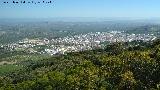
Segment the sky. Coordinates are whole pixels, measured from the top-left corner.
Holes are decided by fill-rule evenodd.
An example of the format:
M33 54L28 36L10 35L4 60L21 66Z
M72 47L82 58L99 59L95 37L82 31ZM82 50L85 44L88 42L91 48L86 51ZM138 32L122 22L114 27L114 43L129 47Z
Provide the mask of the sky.
M45 18L64 17L96 17L100 18L107 17L121 17L140 18L145 18L160 17L160 0L51 0L53 2L46 4L42 3L44 1L42 0L24 0L27 1L41 2L41 3L41 4L23 4L17 3L19 4L14 4L13 5L12 0L0 0L0 18ZM4 4L4 1L8 2L8 4ZM25 1L23 0L14 0L17 1ZM45 2L50 1L50 0L44 0Z

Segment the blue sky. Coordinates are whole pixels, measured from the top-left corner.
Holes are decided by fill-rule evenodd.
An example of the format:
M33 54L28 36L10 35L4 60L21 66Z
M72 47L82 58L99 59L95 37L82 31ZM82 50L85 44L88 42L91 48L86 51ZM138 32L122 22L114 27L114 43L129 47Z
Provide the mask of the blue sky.
M156 17L160 17L160 0L51 0L53 1L55 1L51 4L15 4L11 3L13 1L11 0L0 0L0 18L45 18L64 17L130 17L135 18L139 17L146 18ZM42 2L43 0L27 0L25 1L31 1L38 2L38 1ZM4 4L3 1L8 1L9 3L10 4ZM22 1L20 0L14 0L17 1ZM50 1L50 0L44 0L45 1Z

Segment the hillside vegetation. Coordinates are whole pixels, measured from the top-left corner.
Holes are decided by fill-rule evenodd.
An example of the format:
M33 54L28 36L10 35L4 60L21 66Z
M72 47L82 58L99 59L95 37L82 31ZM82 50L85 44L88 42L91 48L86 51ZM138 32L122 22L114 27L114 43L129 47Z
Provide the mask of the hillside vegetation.
M99 49L87 51L70 53L66 55L61 55L34 61L33 60L29 60L26 62L21 63L23 69L19 69L15 71L4 74L0 76L0 90L159 90L160 88L160 40L156 40L152 42L144 42L136 41L129 43L115 43L108 45L103 49Z

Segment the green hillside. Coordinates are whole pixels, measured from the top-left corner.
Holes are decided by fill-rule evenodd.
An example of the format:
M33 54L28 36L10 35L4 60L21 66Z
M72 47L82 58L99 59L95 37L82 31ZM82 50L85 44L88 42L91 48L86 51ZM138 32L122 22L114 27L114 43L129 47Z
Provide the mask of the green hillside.
M39 60L30 60L26 63L21 63L24 69L19 69L15 71L4 74L0 76L0 90L159 90L160 88L160 40L156 40L152 42L140 42L136 41L129 43L114 43L110 45L107 45L104 49L100 49L88 51L69 53L66 55L55 56L48 58L42 58Z

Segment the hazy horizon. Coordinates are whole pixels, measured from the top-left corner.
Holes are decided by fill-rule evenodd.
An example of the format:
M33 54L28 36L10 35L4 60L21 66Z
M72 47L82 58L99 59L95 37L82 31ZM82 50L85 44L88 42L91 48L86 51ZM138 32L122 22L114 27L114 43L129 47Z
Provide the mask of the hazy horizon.
M83 20L87 19L94 20L98 20L102 19L105 20L103 19L108 20L147 20L151 19L149 20L153 19L151 20L156 20L160 19L160 17L41 17L37 18L31 17L22 17L24 18L19 17L15 18L17 17L12 18L14 17L2 18L1 16L0 19L85 19Z

